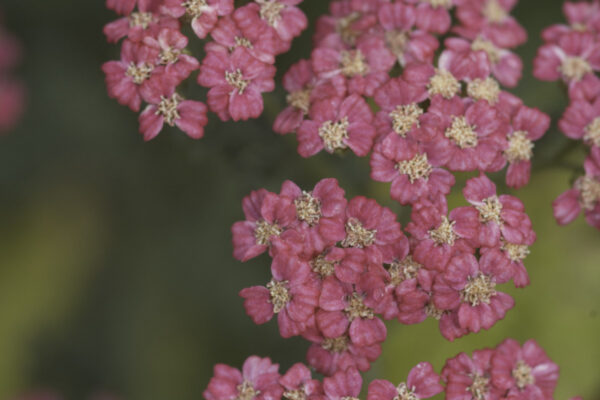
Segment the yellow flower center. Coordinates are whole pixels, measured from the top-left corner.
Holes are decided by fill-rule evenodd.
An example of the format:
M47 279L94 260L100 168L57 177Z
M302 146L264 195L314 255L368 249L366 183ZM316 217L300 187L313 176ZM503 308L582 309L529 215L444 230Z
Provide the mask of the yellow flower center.
M348 138L348 130L349 122L347 117L344 117L341 121L335 122L331 121L327 121L320 126L318 133L324 142L324 146L330 153L337 149L344 149L348 146L343 141Z
M133 12L129 17L129 26L133 28L136 27L140 27L143 29L147 29L149 25L153 22L154 18L153 14L149 12Z
M364 56L360 50L356 50L346 51L345 50L341 52L341 70L342 74L349 78L357 76L363 76L367 74L369 69Z
M179 104L182 99L178 94L173 94L170 98L166 98L161 95L161 101L158 106L156 112L157 115L162 115L164 118L166 123L171 126L175 126L175 121L180 118L177 108Z
M419 118L423 113L423 111L415 102L407 105L400 105L396 107L396 109L389 114L392 121L393 130L402 137L406 137L406 134L412 130L414 126L419 127Z
M429 231L429 235L432 240L438 245L449 244L447 245L453 246L455 242L460 236L454 232L453 228L457 221L450 221L447 216L443 216L441 224L435 229Z
M482 80L478 78L468 83L467 88L467 92L470 97L476 100L487 100L491 104L495 104L498 100L500 92L500 86L496 80L490 77Z
M355 292L354 292L350 298L347 306L344 310L349 320L352 321L357 318L371 319L374 318L374 311L370 308L365 305L362 296Z
M242 384L237 386L238 394L238 396L234 399L237 400L252 400L261 393L260 392L260 391L254 389L254 388L251 383L245 380L244 380Z
M574 186L580 193L580 202L582 207L586 210L590 211L594 209L600 200L600 181L590 176L585 175L577 179Z
M256 223L254 234L256 241L257 245L269 245L271 236L278 236L282 233L282 229L276 224L271 224L265 220L261 220Z
M278 23L281 18L281 12L286 6L278 1L276 0L254 0L261 5L260 12L260 17L268 23L271 27L276 27Z
M322 348L333 353L341 353L345 352L348 348L349 344L349 338L346 336L342 336L337 338L325 338L321 345Z
M360 221L354 218L350 218L346 224L345 231L346 229L346 238L343 240L342 245L344 247L351 247L362 248L367 247L375 243L376 236L377 230L369 230L365 228Z
M490 277L486 275L481 274L474 278L469 278L469 282L461 292L461 297L463 301L468 303L474 307L480 304L489 304L492 297L496 295L495 285L496 285Z
M304 191L300 197L296 198L294 202L296 209L297 215L300 220L305 222L312 226L319 222L321 215L321 206L320 202L317 198L313 197L311 193Z
M600 117L596 117L590 124L585 127L585 132L584 139L586 142L598 147L600 147Z
M493 196L483 200L483 204L479 205L475 207L479 212L479 218L482 223L495 222L500 225L503 223L501 216L502 205L497 196Z
M288 104L293 107L300 110L305 114L308 114L310 104L311 88L300 90L289 93L286 98Z
M587 74L592 72L592 68L590 64L584 59L580 57L574 56L567 56L562 62L559 68L560 73L569 80L575 81L579 81Z
M200 17L204 12L209 10L210 7L207 5L206 0L187 0L182 3L182 5L186 10L187 15L194 19Z
M390 280L392 285L396 286L407 280L416 278L418 271L422 268L421 264L420 264L413 260L410 255L403 260L398 262L394 262L389 266Z
M126 71L126 75L131 77L135 84L140 85L150 78L151 74L154 69L153 65L145 63L140 65L136 65L135 63L131 62Z
M475 374L473 377L473 383L467 389L471 394L474 400L485 400L488 389L489 379L479 375Z
M240 95L242 95L249 84L251 82L243 79L243 75L240 69L236 69L236 70L231 72L227 71L225 73L225 78L228 84L235 90L237 90Z
M500 56L500 51L492 42L479 37L472 42L471 47L472 51L483 51L487 54L489 59L492 64L497 64L500 60L501 54Z
M521 161L527 161L531 159L533 155L534 144L528 137L527 132L523 131L516 131L508 136L508 142L509 146L504 152L505 156L510 163Z
M291 297L287 288L288 281L277 281L271 280L266 286L270 293L270 301L273 305L274 313L278 313L283 310L286 305L291 299Z
M512 372L512 375L518 388L522 390L528 385L531 385L535 383L535 379L532 374L531 367L521 360L519 360L516 365Z
M436 69L436 73L431 77L429 82L427 86L429 94L432 96L439 94L440 95L447 99L449 99L456 95L460 93L461 87L460 83L449 71L438 69Z
M454 116L452 121L452 125L446 130L445 135L448 138L457 146L462 149L476 147L478 143L478 138L476 132L474 131L475 127L469 124L464 116Z
M401 174L406 174L412 184L419 179L423 179L428 180L430 175L433 170L433 166L428 162L427 154L423 153L415 155L411 160L402 161L397 164L396 167Z
M483 14L488 21L492 23L500 23L506 18L508 14L505 9L501 6L497 0L488 0L485 5L483 9Z

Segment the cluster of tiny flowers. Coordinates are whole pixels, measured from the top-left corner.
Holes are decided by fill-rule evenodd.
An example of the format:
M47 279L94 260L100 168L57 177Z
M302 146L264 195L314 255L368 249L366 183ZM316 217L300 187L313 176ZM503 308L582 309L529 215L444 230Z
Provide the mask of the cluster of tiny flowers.
M18 121L23 111L24 105L24 88L22 82L13 76L13 71L20 61L21 55L21 50L20 45L17 39L6 31L1 22L2 16L0 12L0 133L10 130Z
M330 14L318 19L311 59L299 61L283 77L289 106L275 119L274 130L281 134L296 132L299 155L309 157L323 150L331 153L348 148L358 156L366 156L371 152L373 180L393 182L392 196L402 203L413 203L415 199L450 186L451 179L446 170L497 172L508 166L506 181L509 186L517 188L528 183L534 144L549 128L549 117L537 110L524 106L521 100L501 89L501 85L515 87L522 75L522 61L511 49L527 41L526 32L509 13L518 1L485 0L339 0L331 3ZM446 37L441 46L440 36Z
M348 201L335 178L323 179L311 190L303 190L291 181L285 181L278 195L263 189L253 192L242 201L246 220L235 223L232 228L235 259L246 261L267 251L272 258L272 279L266 285L247 288L240 292L247 314L258 324L266 323L276 315L281 336L286 338L299 335L311 342L307 357L309 364L322 374L330 375L351 366L365 372L381 352L381 344L388 336L383 320L395 319L404 324L417 324L429 317L437 319L442 335L449 340L490 328L515 305L511 296L497 290L496 285L513 281L516 287L528 286L529 280L523 261L536 237L521 201L510 195L497 195L495 184L483 174L467 181L463 194L470 205L456 208L449 212L445 195L427 197L414 204L410 223L406 227L407 236L391 210L361 195Z
M444 392L446 400L552 400L559 375L559 368L534 340L527 341L522 347L516 340L508 339L495 348L474 351L472 356L462 353L446 362L440 377L429 362L421 362L409 372L405 380L398 384L383 380L374 380L368 385L366 399L371 400L423 400ZM358 400L363 384L359 371L353 367L338 371L321 381L313 378L310 368L301 363L294 364L283 376L279 372L279 365L272 363L270 359L251 356L245 361L241 371L221 363L214 367L214 374L204 393L205 400Z
M600 79L597 74L600 69L600 2L596 0L591 2L565 2L563 10L569 25L559 24L548 27L542 34L545 43L538 51L534 64L534 74L539 80L552 81L562 80L567 86L570 103L559 123L560 130L569 138L582 141L590 148L590 153L584 164L585 174L577 179L572 188L557 198L554 203L554 216L561 225L570 224L583 210L587 223L600 230Z
M148 103L139 118L141 132L147 141L157 136L164 125L176 126L192 138L202 138L207 121L207 110L216 113L221 120L245 120L259 117L263 110L262 93L274 90L275 56L289 50L292 40L307 27L307 18L297 6L303 0L255 0L236 9L233 0L106 0L107 7L121 15L119 19L106 25L104 31L109 42L116 43L122 40L120 60L107 62L103 66L109 95L135 112L140 111L143 102ZM177 90L197 69L197 84L209 88L206 103L185 99ZM188 23L197 39L205 39L204 57L201 62L187 50L188 37L183 34Z

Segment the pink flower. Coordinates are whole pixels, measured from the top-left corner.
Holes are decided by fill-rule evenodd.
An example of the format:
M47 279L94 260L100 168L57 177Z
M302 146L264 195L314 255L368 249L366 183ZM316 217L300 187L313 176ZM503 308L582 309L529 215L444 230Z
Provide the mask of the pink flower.
M242 204L246 220L235 223L232 227L234 253L234 257L241 261L246 261L259 255L266 251L272 243L273 239L279 236L288 228L294 224L296 212L295 206L289 198L280 197L263 189L251 193L251 194L244 199Z
M413 206L412 221L407 225L406 229L411 235L415 243L413 258L429 270L444 271L449 260L455 255L461 253L474 253L479 228L479 213L474 207L460 207L455 209L448 215L447 203L443 196L439 196L435 201L423 200Z
M207 54L203 61L198 78L198 84L210 88L207 97L208 107L224 121L230 118L236 121L257 118L263 112L263 104L262 93L274 90L274 77L276 70L274 66L262 62L255 58L243 47L237 47L230 53L227 48L217 45L207 46Z
M244 398L256 400L271 400L281 398L284 390L279 383L280 375L278 371L280 365L276 364L272 364L270 358L261 358L257 356L251 356L245 361L241 371L235 368L222 364L215 365L214 370L214 375L211 379L203 395L206 400L233 400L239 398Z
M319 78L329 79L335 76L343 76L347 79L348 92L369 96L388 79L388 73L395 61L387 49L384 40L375 36L365 36L358 40L356 48L350 50L321 47L317 48L312 52L311 57L313 69Z
M351 284L344 284L334 277L327 277L323 283L319 305L321 309L317 312L316 317L317 326L325 337L334 338L348 334L352 343L358 346L370 346L374 344L384 342L387 332L385 325L375 314L372 308L366 304L373 299L368 299L363 291L355 290Z
M416 4L416 24L419 29L437 34L444 34L451 28L451 17L449 11L453 6L454 0L433 1L431 0L406 0L407 3L412 3Z
M432 397L444 391L444 387L439 384L440 377L435 373L431 364L427 362L421 362L409 372L406 382L403 382L396 386L390 382L385 380L375 380L370 383L368 390L367 400L391 400L399 398L404 399L410 398L425 399Z
M524 204L517 197L506 195L497 196L495 184L483 173L478 177L468 180L463 191L465 198L478 210L480 225L478 240L482 246L493 247L499 246L501 240L516 243L522 242L533 234L531 221L525 212Z
M370 365L381 355L381 344L376 344L369 346L355 346L348 337L344 335L337 338L326 338L322 337L316 340L310 347L307 354L308 363L319 372L329 377L339 371L346 371L351 368L355 368L361 371L366 371L370 369Z
M553 81L561 78L571 85L581 80L587 75L600 70L600 44L593 34L586 32L580 32L574 31L561 36L556 43L548 43L538 49L537 55L534 61L534 76L541 80Z
M284 182L279 196L288 197L295 205L298 222L308 231L308 238L314 250L321 253L325 248L343 240L345 236L344 222L347 202L344 190L340 188L337 180L331 178L319 181L312 191L304 191L291 181Z
M461 74L460 78L462 79L464 74L467 74L468 71L461 67L461 64L456 62L449 62L452 60L446 60L447 68L452 68L457 67L455 72L442 68L434 68L433 65L425 63L414 63L406 66L402 75L403 80L419 87L420 89L428 92L430 99L438 95L446 99L450 99L461 93L462 87L458 77L454 75L454 72Z
M489 349L474 351L471 358L466 353L462 353L451 359L447 360L442 372L442 377L446 384L446 396L448 400L467 400L474 399L499 400L503 395L503 391L493 386L491 382L491 360L496 351Z
M434 54L439 45L438 39L426 32L413 29L417 16L414 8L410 5L399 3L384 3L380 5L378 12L378 17L380 24L383 29L383 36L387 47L392 57L397 60L399 64L403 66L412 62L425 62L432 63Z
M289 49L292 39L300 35L301 32L307 28L308 20L304 14L297 6L303 0L253 0L255 1L237 9L234 14L234 17L244 32L255 29L266 30L271 31L273 35L277 38L276 49L277 53L285 52Z
M324 149L331 154L336 150L350 148L357 156L366 156L371 148L375 134L375 130L372 125L373 115L366 101L361 97L354 94L344 99L332 98L316 102L311 108L309 115L309 119L304 121L298 130L297 135L299 143L298 150L299 154L304 157L309 157Z
M114 11L119 14L124 15L130 14L136 6L139 0L106 0L106 7Z
M542 37L547 42L557 42L561 36L574 30L600 32L600 5L596 2L571 2L567 1L563 3L563 12L568 20L569 25L559 24L555 24L543 30Z
M314 47L319 48L325 47L339 50L348 48L355 45L357 38L368 32L377 25L377 17L375 13L364 13L358 12L353 8L350 0L330 2L330 15L323 15L319 17L316 23L315 34L313 37Z
M356 368L350 368L345 371L337 371L332 377L324 378L323 383L324 392L327 400L341 400L349 398L357 398L361 390L362 382L362 377Z
M431 115L437 117L430 119L427 123L429 128L437 131L436 138L426 143L426 150L432 163L439 165L446 165L451 171L469 171L478 170L487 171L490 167L498 165L497 159L501 159L503 155L504 140L508 127L507 120L485 101L481 100L471 104L457 97L447 100L439 96L435 96L428 111Z
M191 20L191 25L194 32L201 39L205 38L214 28L218 20L218 16L225 16L231 14L234 9L234 0L163 0L163 4L160 11L175 18L180 18L186 14Z
M509 13L516 4L518 0L462 0L457 8L456 16L463 25L455 29L463 36L472 39L479 35L482 35L489 38L500 47L506 48L510 48L518 46L524 43L527 39L527 32Z
M376 124L379 138L384 138L393 132L401 137L409 137L418 141L424 134L419 129L424 110L419 104L428 98L428 93L425 87L427 84L411 84L400 78L390 80L383 85L375 92L374 99L380 110L376 116Z
M254 29L252 30L242 31L237 21L227 15L226 17L220 19L218 23L211 33L211 37L219 44L227 48L232 49L238 47L245 47L250 54L264 63L271 64L275 63L275 48L276 38L270 32L265 29L261 30Z
M154 0L139 0L138 7L138 11L129 13L125 16L106 25L103 30L109 43L115 43L125 37L132 41L137 42L142 41L147 36L156 36L161 30L165 29L180 30L180 25L178 20L169 16L157 13L158 3Z
M391 197L402 205L412 204L423 198L433 197L439 194L447 195L450 191L455 182L454 176L444 169L429 162L427 153L416 143L398 137L393 133L375 146L371 158L371 178L377 181L391 182Z
M276 133L284 134L293 132L299 128L314 102L334 97L344 97L346 90L345 79L340 76L329 79L318 79L313 71L311 62L307 60L301 60L293 65L283 77L283 85L288 93L286 99L288 106L278 115L273 128Z
M557 383L559 370L557 365L550 360L542 348L533 340L526 341L522 348L518 342L512 339L507 339L497 347L496 353L492 359L492 382L494 386L509 391L508 397L523 400L527 399L538 400L552 398Z
M156 50L147 46L126 40L123 42L121 52L121 60L107 62L101 67L106 76L106 83L109 96L116 99L120 104L125 105L135 111L139 111L141 104L142 98L147 99L155 98L160 95L161 90L166 82L162 82L164 74L164 67L155 65L157 54Z
M312 378L310 369L301 363L296 363L278 380L285 390L283 396L286 398L292 398L292 396L297 395L303 398L311 400L320 398L323 393L322 385L320 381Z
M583 210L585 214L585 218L588 224L600 230L600 147L593 147L590 155L584 163L585 175L580 177L576 180L572 189L564 193L553 202L554 215L560 225L565 225L573 221L580 213Z
M256 286L242 290L239 295L244 298L244 306L247 313L257 325L268 322L274 314L278 314L278 325L281 336L287 338L298 335L306 329L304 323L312 317L318 304L320 291L320 281L312 274L310 266L296 258L285 255L280 255L274 258L271 268L273 279L265 286Z
M140 132L144 135L144 140L148 141L156 137L163 127L165 123L171 126L176 126L187 134L190 138L198 139L204 136L204 128L208 122L206 105L202 102L187 100L184 99L170 88L165 94L160 97L156 102L151 102L141 114L139 118L140 126Z
M475 255L464 253L451 258L445 273L437 278L433 289L433 300L436 308L443 310L453 310L458 308L458 320L460 327L467 329L472 332L476 333L482 329L489 329L499 320L503 319L507 311L514 306L514 301L510 296L495 289L496 284L505 282L504 272L507 264L498 263L499 258L483 255L479 263Z
M157 65L165 65L165 73L174 86L176 86L189 77L191 73L200 67L197 59L193 57L183 53L188 43L187 37L182 34L177 30L173 29L162 29L156 38L148 35L144 40L144 44L153 49L158 55Z
M409 250L408 241L402 231L401 226L396 220L396 216L390 209L381 206L374 200L359 196L350 200L347 207L345 224L346 236L341 244L346 247L364 248L372 261L376 261L381 257L384 263L389 263L396 259L402 259L407 255Z
M591 146L600 147L600 97L592 103L582 100L576 100L571 103L567 109L559 122L559 126L566 136L572 139L582 140L587 144Z

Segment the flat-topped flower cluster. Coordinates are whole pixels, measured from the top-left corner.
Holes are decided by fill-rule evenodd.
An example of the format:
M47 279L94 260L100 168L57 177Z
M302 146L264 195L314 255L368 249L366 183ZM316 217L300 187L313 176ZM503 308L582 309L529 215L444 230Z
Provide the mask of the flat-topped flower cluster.
M446 400L497 400L501 399L522 400L551 400L559 377L559 368L535 341L529 340L522 347L516 340L508 339L495 348L474 351L472 356L462 353L447 361L439 376L429 362L421 362L409 372L405 380L399 383L385 380L374 380L367 387L366 400L423 400L444 392ZM272 363L270 359L251 356L245 362L241 370L222 364L215 365L214 375L204 393L206 400L357 400L361 392L363 382L360 373L353 367L338 371L330 377L325 377L321 382L313 377L309 368L302 363L294 364L283 376L279 372L279 365Z
M518 288L528 285L529 280L523 261L536 237L521 200L509 195L497 195L495 184L484 175L467 180L463 193L470 205L456 208L449 212L445 196L440 194L424 197L414 204L410 221L404 232L394 213L373 200L361 196L348 200L335 179L323 179L311 190L303 190L289 180L284 183L279 194L262 189L247 196L242 203L246 219L232 225L234 256L243 262L267 251L272 258L272 279L264 286L254 286L240 291L247 312L256 324L266 323L276 315L282 337L302 336L312 343L307 356L309 364L321 373L329 375L352 366L364 372L381 353L381 344L388 336L383 320L395 319L404 324L417 324L429 317L437 318L443 336L451 341L468 333L491 328L515 304L511 297L497 289L496 285L513 281Z
M538 51L534 66L534 74L538 79L548 81L562 81L567 86L570 103L559 123L559 127L567 137L581 141L590 148L588 156L584 164L585 174L574 181L573 188L558 197L554 203L554 215L558 222L563 225L570 223L583 211L586 221L593 227L600 229L600 79L598 75L600 68L600 1L584 2L565 2L563 8L568 24L556 24L545 29L542 34L545 43Z
M0 133L6 132L15 126L23 112L25 97L25 90L21 81L14 76L14 70L19 65L21 58L21 46L17 38L5 30L5 28L2 23L2 14L0 10Z
M141 131L146 141L155 138L165 124L176 126L193 138L202 138L207 120L207 110L216 113L221 120L245 120L259 117L263 110L262 93L274 90L275 56L289 50L293 39L307 27L307 18L297 6L303 0L256 0L235 9L233 0L106 0L107 7L123 16L119 19L106 25L104 31L109 42L116 43L122 40L120 60L107 62L103 66L109 95L134 111L139 112L143 103L147 103L139 118ZM178 89L198 69L197 84L210 89L207 95L208 108L203 102L185 99ZM187 49L189 39L183 32L188 24L198 39L206 39L202 61Z
M506 181L509 186L519 188L529 181L534 144L548 129L550 120L544 113L524 106L521 100L503 90L500 86L515 87L522 75L522 62L512 49L526 41L526 32L509 13L517 1L489 0L337 0L330 3L330 14L318 19L311 59L298 61L284 77L284 86L288 91L288 106L277 118L273 129L282 134L296 132L299 155L309 157L323 150L331 153L348 149L360 156L371 154L372 178L380 181L393 182L392 196L403 204L411 203L425 191L442 190L436 183L444 180L447 188L450 177L441 170L497 172L508 166Z

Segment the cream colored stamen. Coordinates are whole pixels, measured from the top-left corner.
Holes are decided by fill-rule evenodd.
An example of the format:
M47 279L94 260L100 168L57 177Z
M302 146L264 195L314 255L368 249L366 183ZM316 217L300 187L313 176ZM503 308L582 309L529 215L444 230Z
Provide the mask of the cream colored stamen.
M429 177L433 170L433 166L428 162L427 154L424 153L415 155L411 160L402 161L397 164L396 167L401 174L406 174L408 177L410 182L413 183L419 179L423 179L427 181Z
M464 116L454 116L452 121L452 125L446 130L445 135L448 138L457 146L462 149L476 147L478 143L478 138L476 132L473 130L477 128L469 124Z
M590 176L585 175L577 179L574 186L580 193L580 204L585 210L590 211L594 209L600 200L600 181Z
M313 271L323 278L333 275L335 271L335 267L337 262L327 260L325 254L320 254L310 261L311 266Z
M156 115L162 115L166 123L171 126L174 126L176 121L180 118L177 108L179 104L182 99L178 94L173 94L170 98L166 98L161 95L161 101L158 106L156 111Z
M467 92L470 97L476 100L487 100L491 104L495 104L498 100L500 92L500 86L496 80L490 77L482 80L477 78L467 84Z
M496 295L495 282L487 275L480 274L475 278L468 278L469 282L461 292L461 297L463 301L474 307L480 304L489 304L492 297Z
M281 19L281 12L287 7L283 4L276 0L254 0L261 6L260 11L260 15L261 19L265 20L271 27L276 27L278 23Z
M129 17L129 26L133 28L136 27L140 27L143 29L147 29L149 25L153 22L154 18L153 14L149 12L133 12Z
M444 313L444 311L436 308L433 304L434 303L428 303L425 308L425 311L427 316L439 321Z
M360 14L357 11L352 13L337 20L336 30L344 42L349 45L355 45L356 39L361 33L352 29L351 25L360 18Z
M343 240L342 245L344 247L351 247L362 248L367 247L375 243L377 230L369 230L365 228L360 221L354 218L350 218L346 224L345 231L346 229L346 238Z
M489 59L492 64L497 64L500 60L501 56L500 49L495 46L492 42L479 37L472 42L471 47L472 51L483 51L487 54Z
M126 71L126 75L132 78L133 82L138 85L140 85L150 78L151 74L154 69L154 65L144 63L139 65L134 64L136 63L131 62Z
M269 245L271 236L278 236L282 233L282 229L276 224L271 224L264 220L257 222L255 228L254 234L256 241L257 245Z
M484 16L489 22L494 23L498 23L502 22L506 18L508 14L506 10L499 4L498 0L488 0L485 5L482 11Z
M234 38L236 46L251 49L253 48L253 46L250 40L244 37L239 37L237 36Z
M321 215L321 204L318 198L314 198L310 192L303 191L302 195L294 200L295 205L298 219L307 223L312 226L319 222Z
M174 47L169 47L165 49L162 49L160 54L159 55L159 62L163 65L173 64L177 62L181 53L181 50Z
M349 338L346 336L342 336L337 338L325 338L321 345L322 348L333 353L342 353L348 350L349 342Z
M524 244L515 244L503 241L501 247L502 250L506 252L511 261L516 262L520 262L524 260L530 253L529 247Z
M560 73L569 80L574 81L579 81L587 74L592 72L592 68L590 64L584 59L580 57L574 56L567 56L562 62L559 68Z
M357 318L370 319L374 318L374 311L370 308L365 305L362 296L355 292L354 292L350 298L349 298L347 307L344 310L349 320L352 321Z
M429 94L432 96L439 94L440 95L447 99L449 99L456 95L460 92L461 88L460 82L448 71L439 69L436 69L436 73L431 77L427 87Z
M413 260L412 256L408 255L404 260L390 264L389 269L390 279L390 283L395 286L399 285L406 280L408 280L416 278L418 271L422 268L421 264L420 264Z
M407 105L400 105L396 107L396 109L389 114L392 121L393 130L399 135L403 137L415 127L419 127L419 118L423 113L423 111L415 102Z
M288 104L293 107L300 110L305 114L309 114L308 113L310 107L310 103L311 89L307 87L307 89L300 90L289 93L286 98Z
M245 380L244 380L242 384L237 386L238 394L238 396L234 399L237 400L252 400L261 393L260 392L260 391L254 389L254 388L251 383Z
M419 400L419 397L413 392L415 391L408 388L406 383L403 382L398 385L396 389L397 393L397 395L392 399L395 400Z
M403 63L403 57L405 52L406 46L409 42L409 38L408 33L401 31L387 31L385 35L386 43L388 47L391 51L398 59L400 63Z
M360 50L345 51L345 50L341 52L341 59L340 64L341 68L341 72L347 77L363 76L367 74L369 69L364 56Z
M584 141L600 148L600 117L596 117L590 124L585 127Z
M478 205L474 207L479 211L479 216L480 222L485 223L490 222L494 222L500 225L503 223L501 216L502 208L502 204L497 196L493 196L482 200L483 204Z
M348 132L349 122L346 116L342 120L337 122L327 121L321 125L318 132L319 136L323 139L324 145L327 151L332 152L338 149L345 149L347 146L344 141L348 138Z
M445 244L453 246L455 242L460 236L454 232L453 228L457 221L450 221L447 216L443 216L441 224L435 229L429 231L429 236L437 245L441 245Z
M278 313L285 308L286 304L292 299L287 288L288 281L277 281L271 280L266 286L270 293L270 301L273 305L273 309L274 313Z
M452 7L452 0L421 0L422 3L426 3L431 5L431 7L435 9L436 8L442 7L443 8L448 9Z
M533 152L534 144L528 137L528 133L524 131L516 131L508 136L508 142L509 146L504 152L504 154L509 163L512 163L522 161L526 161L530 160L533 156Z
M516 365L512 372L512 375L518 388L522 390L528 385L531 385L535 383L535 379L533 375L532 376L532 371L531 367L521 360L519 360Z
M249 80L244 80L243 75L240 69L231 72L227 71L225 73L225 78L228 84L235 90L237 90L240 95L242 95L250 82Z
M186 10L187 15L194 19L199 17L206 11L210 10L210 7L207 5L206 0L187 0L182 3L182 5Z
M473 379L473 383L466 389L471 393L473 400L485 400L488 390L489 379L479 375L475 374L472 379Z
M297 390L286 391L283 393L283 397L289 400L306 400L307 398L305 391L303 389L299 389Z

